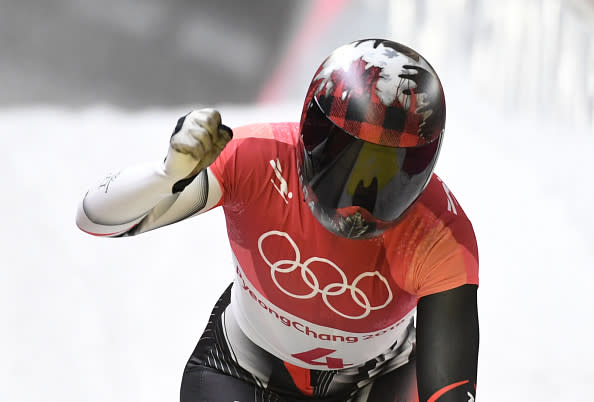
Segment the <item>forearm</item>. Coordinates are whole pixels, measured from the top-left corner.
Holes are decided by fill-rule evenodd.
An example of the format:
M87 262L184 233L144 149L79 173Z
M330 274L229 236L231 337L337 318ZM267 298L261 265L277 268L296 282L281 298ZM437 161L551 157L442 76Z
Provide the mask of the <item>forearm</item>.
M473 401L475 396L479 338L479 331L475 285L465 285L455 289L421 298L418 307L417 340L417 375L420 400L431 402L444 402Z
M76 222L79 228L84 231L98 235L115 235L125 232L137 224L157 205L164 200L173 197L172 188L177 180L165 174L162 163L140 165L124 169L116 173L109 174L97 185L91 187L79 205Z

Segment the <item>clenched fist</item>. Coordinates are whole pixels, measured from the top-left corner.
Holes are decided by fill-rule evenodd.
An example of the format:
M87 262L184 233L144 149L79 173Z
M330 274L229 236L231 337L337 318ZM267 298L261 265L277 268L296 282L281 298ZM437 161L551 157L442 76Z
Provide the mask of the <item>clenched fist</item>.
M211 164L215 160L232 137L231 129L221 124L221 117L218 111L207 108L193 111L179 119L170 140L169 148L164 167L165 173L172 178L181 179L193 176Z

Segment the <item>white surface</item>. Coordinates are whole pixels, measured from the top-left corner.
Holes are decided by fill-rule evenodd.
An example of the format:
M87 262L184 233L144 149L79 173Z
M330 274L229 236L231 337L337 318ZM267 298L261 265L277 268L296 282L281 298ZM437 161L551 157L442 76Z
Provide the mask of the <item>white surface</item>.
M32 108L24 109L0 109L0 145L3 155L1 211L4 227L1 233L0 330L0 401L37 402L82 402L177 401L183 367L204 327L213 303L233 277L225 227L220 210L133 238L101 239L82 234L74 225L75 209L86 188L111 170L131 164L163 158L168 138L178 117L188 110L151 110L140 113L104 108L77 110ZM594 195L592 173L593 137L547 122L501 116L472 100L450 98L447 135L437 169L473 221L478 238L481 263L480 312L481 342L477 401L589 401L593 365L592 282L594 278ZM225 123L232 126L248 122L298 119L301 106L265 110L220 107Z

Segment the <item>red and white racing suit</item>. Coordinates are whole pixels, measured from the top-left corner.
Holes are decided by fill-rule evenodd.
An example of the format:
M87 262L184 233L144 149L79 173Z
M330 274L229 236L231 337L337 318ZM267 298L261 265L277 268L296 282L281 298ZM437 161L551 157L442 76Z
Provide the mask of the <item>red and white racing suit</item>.
M220 370L223 361L232 361L245 374L235 376L244 380L248 373L254 376L254 383L263 388L269 387L274 373L256 360L263 354L253 352L256 347L282 362L297 389L305 396L344 395L353 395L378 373L394 370L408 363L414 354L415 338L414 317L419 299L466 285L478 285L478 255L474 233L470 221L446 185L435 174L422 195L399 223L378 237L366 240L354 240L336 236L319 224L304 201L297 170L298 123L278 123L250 125L234 129L234 137L213 164L182 191L173 202L144 202L157 207L134 214L130 205L122 206L121 216L112 208L102 207L107 198L116 198L118 176L111 176L109 192L103 186L89 191L79 210L78 225L84 230L93 234L115 236L137 234L222 205L224 210L236 276L229 299L217 311L220 327L207 329L222 334L216 353L203 350L199 354L216 359L223 351L227 356L209 364L207 357L197 362ZM325 371L334 373L334 384L323 387L312 382L311 374ZM235 375L234 370L222 369L227 375ZM120 204L132 203L121 196ZM145 177L159 175L146 172Z

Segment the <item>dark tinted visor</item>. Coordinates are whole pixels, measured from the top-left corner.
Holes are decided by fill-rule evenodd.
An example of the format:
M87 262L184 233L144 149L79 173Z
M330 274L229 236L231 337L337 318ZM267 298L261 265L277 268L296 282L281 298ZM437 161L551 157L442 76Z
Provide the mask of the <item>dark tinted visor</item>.
M416 147L407 148L389 147L366 142L347 133L332 123L323 113L315 99L311 103L302 128L302 136L305 148L304 173L305 183L315 195L317 203L326 211L355 206L364 208L380 221L395 221L415 201L427 185L437 158L441 138L430 143Z

